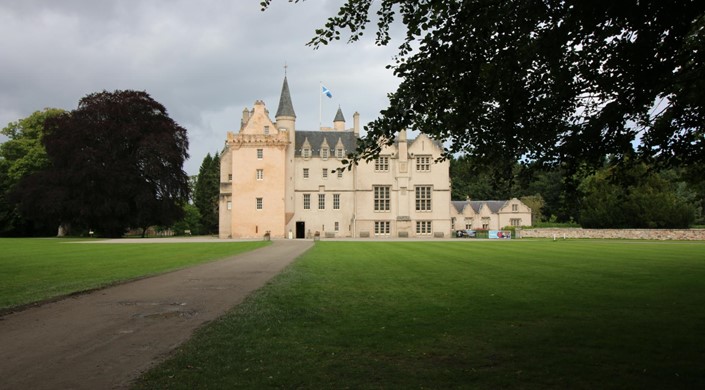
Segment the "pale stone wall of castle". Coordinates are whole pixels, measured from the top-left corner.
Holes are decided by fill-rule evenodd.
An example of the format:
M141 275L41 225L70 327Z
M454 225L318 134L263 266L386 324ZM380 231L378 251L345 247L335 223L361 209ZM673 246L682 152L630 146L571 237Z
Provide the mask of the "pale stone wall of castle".
M342 160L333 156L325 159L317 157L307 158L295 157L294 178L295 184L294 199L295 216L287 226L287 231L291 230L295 235L296 229L296 222L304 222L306 234L318 232L323 236L344 237L351 237L353 233L352 219L355 211L354 172L345 170L340 178L336 170L343 167ZM304 196L309 195L308 209L304 208ZM319 195L323 196L323 207L319 209ZM335 205L334 200L337 194L340 200ZM306 178L304 173L305 169L308 173Z

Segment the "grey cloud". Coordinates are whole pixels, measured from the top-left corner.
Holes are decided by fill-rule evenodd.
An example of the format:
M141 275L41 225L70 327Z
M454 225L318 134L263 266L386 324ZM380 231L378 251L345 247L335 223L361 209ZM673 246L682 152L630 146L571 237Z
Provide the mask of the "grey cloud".
M0 50L3 54L0 71L0 127L45 107L75 108L80 98L90 93L104 90L127 89L144 90L166 107L172 117L189 130L191 160L185 165L188 174L196 174L204 155L221 149L226 131L237 130L242 109L263 98L272 114L276 109L284 71L284 62L288 63L288 76L297 116L297 126L305 130L318 127L319 105L318 85L321 81L333 91L334 99L322 101L323 123L329 125L339 104L350 121L355 110L360 112L363 122L374 119L386 103L386 94L394 89L398 82L384 65L390 63L395 48L378 48L371 45L372 36L357 44L336 43L318 50L305 46L316 28L321 27L342 1L315 0L294 4L276 0L267 12L261 12L258 1L207 0L111 1L74 0L52 1L26 0L0 3Z

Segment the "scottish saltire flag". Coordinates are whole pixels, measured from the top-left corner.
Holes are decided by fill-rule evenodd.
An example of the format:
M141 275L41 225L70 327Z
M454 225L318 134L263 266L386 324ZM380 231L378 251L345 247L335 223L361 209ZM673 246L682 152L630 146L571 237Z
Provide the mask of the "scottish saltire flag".
M324 86L322 86L322 94L326 95L327 97L332 98L332 94L331 91Z

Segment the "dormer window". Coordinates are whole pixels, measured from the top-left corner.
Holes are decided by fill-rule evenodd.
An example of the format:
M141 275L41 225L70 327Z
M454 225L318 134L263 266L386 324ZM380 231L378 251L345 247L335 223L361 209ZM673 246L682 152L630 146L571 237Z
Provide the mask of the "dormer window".
M310 158L311 156L311 149L309 148L306 148L302 149L302 157L305 158Z
M329 150L328 148L325 148L321 149L321 158L324 159L328 159L329 157Z
M336 158L338 158L340 159L344 157L344 150L341 148L337 148L335 154L336 154Z

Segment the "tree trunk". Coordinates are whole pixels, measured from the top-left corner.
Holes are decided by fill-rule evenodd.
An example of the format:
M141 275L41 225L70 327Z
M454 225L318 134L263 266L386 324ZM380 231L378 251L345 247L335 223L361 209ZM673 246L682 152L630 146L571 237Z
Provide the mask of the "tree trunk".
M58 228L57 237L64 237L70 234L70 223L61 222Z

